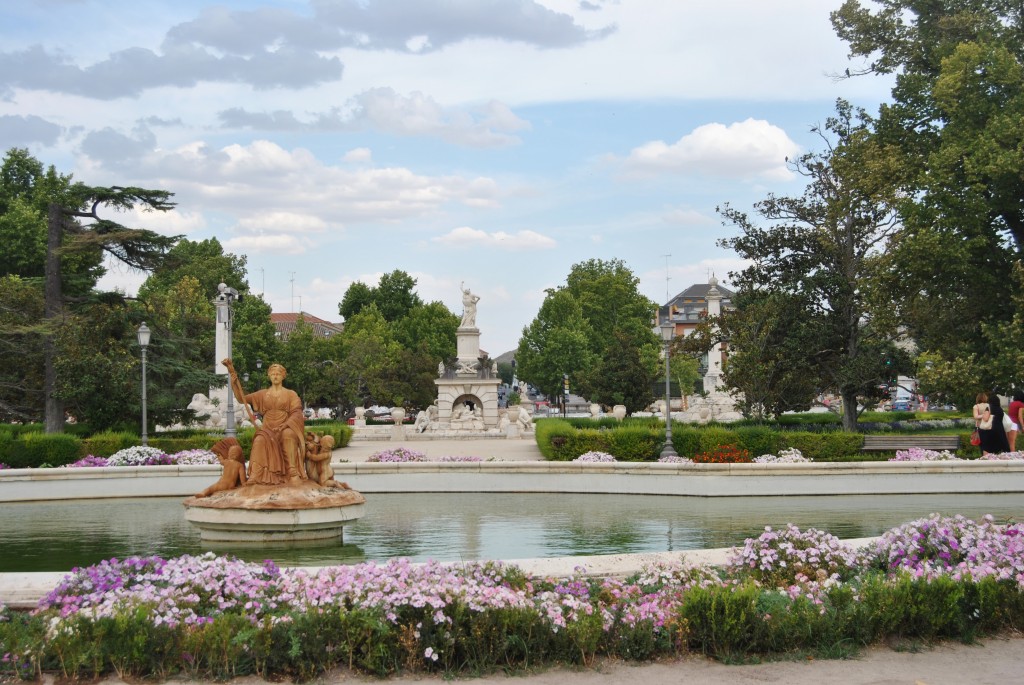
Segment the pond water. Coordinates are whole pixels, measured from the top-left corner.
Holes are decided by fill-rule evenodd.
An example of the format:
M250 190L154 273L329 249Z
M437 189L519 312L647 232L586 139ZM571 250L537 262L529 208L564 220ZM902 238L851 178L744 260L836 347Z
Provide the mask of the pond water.
M54 501L0 505L0 571L62 571L114 557L155 554L167 557L213 550L252 560L274 559L281 565L333 565L405 557L415 561L537 558L674 551L733 546L761 533L767 524L777 528L791 522L804 529L815 526L843 538L871 537L897 525L934 512L978 517L989 512L999 520L1024 520L1024 499L1018 495L929 495L705 498L629 495L435 493L427 494L375 494L367 499L365 517L345 529L344 540L324 546L265 545L246 547L202 542L196 529L184 520L181 498Z

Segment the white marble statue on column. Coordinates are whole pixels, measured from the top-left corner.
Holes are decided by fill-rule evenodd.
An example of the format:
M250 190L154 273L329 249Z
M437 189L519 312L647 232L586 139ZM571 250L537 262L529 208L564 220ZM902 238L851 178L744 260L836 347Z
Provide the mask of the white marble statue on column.
M460 327L469 328L476 328L476 320L477 303L481 300L479 296L473 294L470 289L465 287L463 282L460 286L462 293L462 298L464 310Z

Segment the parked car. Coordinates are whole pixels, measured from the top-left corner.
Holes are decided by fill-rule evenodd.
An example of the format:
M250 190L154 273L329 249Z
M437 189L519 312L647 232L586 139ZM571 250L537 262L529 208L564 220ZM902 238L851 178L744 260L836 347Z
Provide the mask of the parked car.
M906 400L897 400L892 403L891 407L891 411L911 411L910 401Z

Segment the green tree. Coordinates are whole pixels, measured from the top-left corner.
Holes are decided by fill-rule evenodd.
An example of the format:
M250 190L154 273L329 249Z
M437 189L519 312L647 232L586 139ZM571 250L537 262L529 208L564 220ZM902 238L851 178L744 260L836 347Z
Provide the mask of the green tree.
M865 67L853 74L895 74L892 102L881 107L876 135L898 155L899 163L890 169L888 181L899 189L902 230L893 239L887 266L890 277L883 280L896 311L917 343L951 364L984 346L983 326L1008 321L1013 310L1004 304L1013 294L1006 289L1017 285L1010 272L1024 244L1024 66L1024 28L1019 4L996 0L877 0L869 4L848 0L831 16L836 33L849 44L851 57L865 59Z
M638 340L626 330L619 329L613 332L611 343L604 349L599 361L588 375L587 393L591 401L607 405L623 404L630 413L643 410L654 401L653 385L658 376L658 365L657 348L646 344L646 340Z
M826 151L806 154L790 164L792 169L809 180L803 196L795 198L771 196L755 205L757 213L767 222L763 227L751 222L746 215L727 206L719 210L726 220L740 229L740 235L720 242L751 262L746 269L732 276L741 294L778 294L799 300L804 308L799 335L808 347L793 350L795 367L810 363L823 387L834 388L843 399L843 425L846 430L856 430L858 397L869 397L884 379L885 361L896 332L886 306L880 304L874 291L887 240L894 235L899 222L895 211L896 191L885 180L883 171L893 163L885 145L873 135L869 116L839 100L836 115L827 121L826 132L819 133Z
M518 376L548 395L559 396L563 374L569 374L571 387L582 395L598 401L602 398L645 396L651 394L650 379L657 373L660 342L651 329L656 304L638 292L638 280L621 260L593 259L573 265L564 286L549 290L538 316L525 328L517 352ZM624 364L638 363L633 374L618 373L614 354L622 352L623 340L635 345L637 349ZM609 385L608 378L614 367L614 385Z
M457 329L461 318L454 314L441 302L434 301L427 304L413 307L405 316L393 322L392 329L396 341L406 349L420 349L433 359L432 365L436 370L437 362L454 358L457 352Z
M75 182L64 191L49 197L47 220L47 252L44 281L44 318L55 330L64 317L65 291L62 283L64 255L103 253L132 268L149 271L156 267L168 249L177 241L178 237L163 236L150 230L130 228L98 214L101 209L124 211L140 208L146 211L166 211L174 207L169 198L174 194L167 191L118 186L94 187ZM44 389L46 394L45 424L47 433L62 432L64 421L63 403L57 391L55 338L51 334L44 343L45 365Z
M256 389L266 383L264 376L270 364L280 357L280 342L276 335L276 330L270 319L271 308L261 295L253 295L246 293L234 307L233 334L233 363L240 374L250 373L251 388ZM262 361L262 369L257 369L256 360Z
M736 309L717 317L710 317L701 322L694 334L678 341L679 356L705 353L714 344L727 340L729 353L722 371L722 383L731 390L738 408L747 418L764 419L787 411L808 409L817 395L823 391L823 382L808 353L819 342L814 339L816 328L806 324L806 303L802 295L776 292L742 291L732 299Z
M683 396L692 394L698 381L702 380L697 359L693 356L682 352L674 346L669 350L669 372L670 380L676 384L679 393ZM659 369L665 360L659 361Z
M374 301L387 322L394 322L408 315L410 311L423 305L422 300L415 292L416 280L403 271L397 270L382 276L374 294Z
M202 291L207 299L212 301L218 294L218 284L224 283L244 294L249 290L246 278L246 257L224 252L220 243L215 237L197 242L182 239L169 249L164 259L153 271L139 289L138 298L145 299L152 293L166 290L178 283L184 277L194 278L199 284Z
M141 413L140 394L140 358L136 341L137 326L125 307L119 302L91 302L76 308L75 314L66 316L56 338L58 353L55 360L57 383L56 390L70 413L96 431L109 429L138 431ZM149 398L148 402L150 427L167 416L155 409L160 394L156 389L164 387L150 362L147 366ZM148 360L162 365L166 354L156 351L166 347L163 337L155 331Z
M350 286L339 306L339 311L346 321L346 333L349 333L349 322L372 309L385 323L389 354L381 361L386 363L367 365L357 362L355 374L343 373L338 382L346 388L342 395L345 401L354 403L358 396L372 396L381 403L392 404L397 402L417 406L426 406L436 397L435 379L438 362L453 360L456 354L456 332L460 319L442 303L436 301L425 304L415 291L416 280L403 271L397 270L383 276L375 289L357 281ZM356 349L362 350L368 339L346 337ZM366 375L371 368L380 373L381 377L372 379Z
M375 304L378 310L387 322L393 322L403 318L412 310L423 305L422 299L415 293L416 280L400 269L382 276L377 287L372 288L359 281L353 283L346 292L339 306L339 313L347 320L371 304Z
M41 323L43 311L43 299L40 284L30 282L17 276L0 276L0 421L41 421L44 406L42 342L45 336L46 330Z
M364 283L360 281L355 281L349 287L344 294L342 302L339 303L339 313L346 322L368 306L374 302L374 290Z
M575 297L565 289L550 289L537 316L523 331L516 354L518 377L550 396L555 397L561 393L563 374L569 374L571 385L576 386L581 375L595 365L598 357L592 350L592 332Z
M400 347L393 337L385 319L374 303L347 321L342 336L344 383L343 396L348 403L357 406L364 406L375 401L384 404L391 404L396 399L390 381L390 370L396 362Z

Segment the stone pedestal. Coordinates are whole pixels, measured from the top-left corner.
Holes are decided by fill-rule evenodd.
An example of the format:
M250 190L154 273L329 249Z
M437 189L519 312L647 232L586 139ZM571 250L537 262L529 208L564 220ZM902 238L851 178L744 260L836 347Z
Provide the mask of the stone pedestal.
M225 542L264 542L321 541L330 542L341 539L343 527L361 518L364 513L365 499L358 491L319 486L309 480L295 485L278 486L254 485L216 493L206 498L190 497L184 501L186 519L199 529L202 540Z
M497 430L499 421L498 408L498 389L502 382L492 368L481 365L479 343L480 330L475 327L464 326L457 329L457 356L454 366L441 368L441 377L435 380L438 396L436 403L438 416L436 422L431 424L431 430L477 432Z

